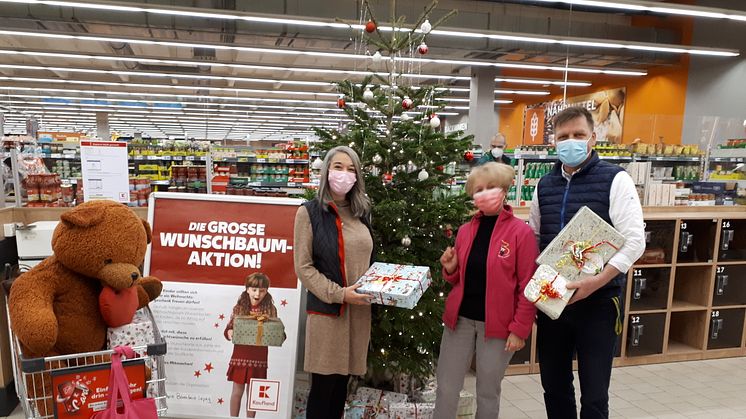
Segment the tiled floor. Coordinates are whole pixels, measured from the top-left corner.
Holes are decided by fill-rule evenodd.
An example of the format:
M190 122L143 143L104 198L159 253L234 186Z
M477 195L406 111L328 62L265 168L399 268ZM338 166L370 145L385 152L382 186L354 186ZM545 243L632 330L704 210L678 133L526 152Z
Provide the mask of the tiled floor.
M612 418L649 419L697 418L708 419L746 418L746 357L728 359L619 368L615 369L612 376L610 409ZM501 410L501 418L507 419L536 418L546 418L539 377L535 375L509 376L504 380ZM475 377L469 377L465 384L466 390L475 393ZM18 410L8 418L19 419L25 416Z

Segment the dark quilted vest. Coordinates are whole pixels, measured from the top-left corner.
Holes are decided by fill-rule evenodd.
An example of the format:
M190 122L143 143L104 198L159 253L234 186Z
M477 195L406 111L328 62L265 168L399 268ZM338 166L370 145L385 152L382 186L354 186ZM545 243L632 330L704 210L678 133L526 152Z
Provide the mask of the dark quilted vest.
M613 226L609 214L611 185L616 175L623 170L620 166L600 160L595 150L591 158L581 169L574 174L569 183L562 175L562 163L558 161L550 173L541 178L538 187L538 196L541 216L540 235L540 249L543 251L582 206L587 206L608 223ZM611 281L604 287L595 293L600 296L609 296L618 295L624 282L623 273Z
M328 279L344 287L357 280L359 278L344 278L340 258L339 238L341 233L337 227L337 221L338 215L334 206L329 205L326 211L318 199L314 199L303 204L308 212L313 234L312 249L312 256L315 268ZM307 312L317 314L337 316L341 315L342 304L329 304L322 301L308 290L307 297ZM361 217L360 219L372 234L369 217ZM371 255L371 265L373 260L373 255Z

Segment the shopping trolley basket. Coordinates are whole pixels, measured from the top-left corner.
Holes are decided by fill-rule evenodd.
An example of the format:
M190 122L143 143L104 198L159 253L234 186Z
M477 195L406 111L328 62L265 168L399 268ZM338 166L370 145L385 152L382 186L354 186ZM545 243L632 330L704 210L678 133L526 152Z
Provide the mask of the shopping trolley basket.
M50 419L55 418L53 407L55 402L53 398L51 382L52 371L62 371L67 368L99 366L110 369L110 357L115 351L107 350L41 358L24 358L20 344L12 329L9 312L6 306L11 345L13 370L16 388L20 403L27 418L32 419ZM153 325L154 343L142 346L131 347L145 362L150 367L151 377L146 383L148 388L147 395L155 399L159 417L164 416L167 410L165 383L165 368L163 358L167 351L166 342L162 337L149 307L144 308ZM3 284L7 297L13 281L5 281Z

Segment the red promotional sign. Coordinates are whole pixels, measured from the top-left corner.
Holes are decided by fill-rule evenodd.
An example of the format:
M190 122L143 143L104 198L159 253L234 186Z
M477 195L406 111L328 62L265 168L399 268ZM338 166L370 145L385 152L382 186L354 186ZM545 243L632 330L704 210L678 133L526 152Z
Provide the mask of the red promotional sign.
M105 410L108 406L109 397L108 390L109 386L110 364L104 364L85 367L51 371L52 381L52 395L54 399L54 408L55 418L62 419L87 419L97 412ZM133 400L145 398L145 363L142 358L123 362L124 369L128 379L131 397Z
M171 198L166 194L161 194L155 209L151 204L153 236L149 259L149 273L163 281L243 286L246 276L253 272L262 272L272 278L272 288L297 288L297 279L293 271L293 222L300 200L286 200L296 205L277 205L277 199L237 199L233 201L220 201L185 197Z

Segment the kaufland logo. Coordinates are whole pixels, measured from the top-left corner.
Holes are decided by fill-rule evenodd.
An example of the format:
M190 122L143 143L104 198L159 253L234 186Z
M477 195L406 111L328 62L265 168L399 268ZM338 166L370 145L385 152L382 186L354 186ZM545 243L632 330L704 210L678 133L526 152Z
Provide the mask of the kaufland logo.
M259 379L252 379L250 382L250 396L248 402L248 410L277 412L279 408L280 381L276 381Z

